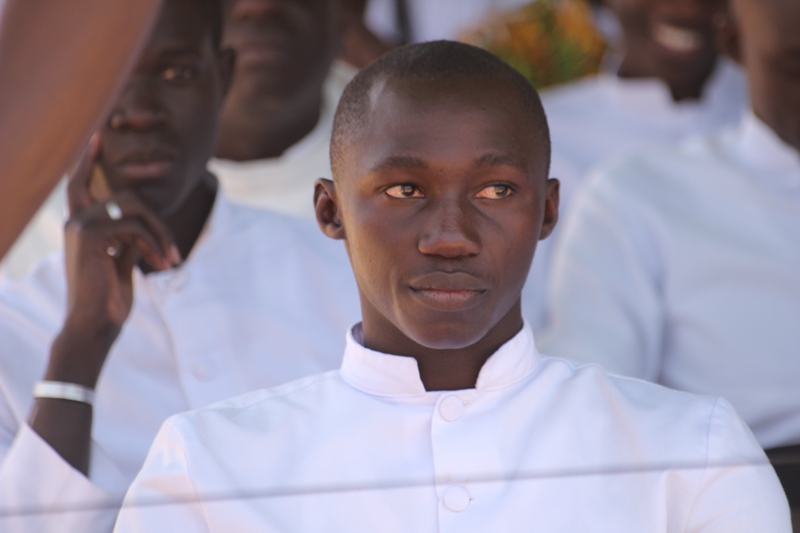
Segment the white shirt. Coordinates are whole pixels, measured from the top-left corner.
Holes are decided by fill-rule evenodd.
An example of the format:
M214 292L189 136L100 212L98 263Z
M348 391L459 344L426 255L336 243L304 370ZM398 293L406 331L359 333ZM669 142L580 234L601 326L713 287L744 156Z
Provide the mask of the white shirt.
M541 348L561 356L601 363L611 371L639 377L687 391L725 396L734 405L765 448L800 443L800 301L800 156L751 113L738 129L630 158L600 170L589 182L564 230L562 246L554 255L551 305L553 329L542 340Z
M673 143L691 135L711 133L738 123L748 103L745 80L740 70L729 61L721 60L719 65L707 83L702 100L674 102L666 84L656 79L624 79L612 74L602 74L543 92L542 98L552 138L552 162L550 175L560 180L560 217L563 222L570 214L573 199L588 172L603 161L621 157L628 153ZM562 232L560 224L551 238L540 244L523 298L525 317L539 334L546 322L545 294L549 279L552 246Z
M140 531L193 533L306 531L451 533L540 531L637 533L686 532L790 532L787 503L776 477L751 433L724 400L677 392L637 380L608 376L598 365L581 366L537 354L530 329L526 327L486 361L474 389L448 392L425 392L414 358L372 352L349 335L341 370L322 374L167 420L128 495L116 527L116 533Z
M270 209L283 214L313 219L315 215L313 200L314 182L319 178L332 178L329 153L334 115L339 99L347 84L357 72L354 68L338 60L333 65L324 87L323 102L320 117L315 127L309 134L287 150L280 157L247 161L234 161L214 158L210 161L209 168L218 178L232 201L250 206Z
M177 270L147 275L135 270L133 309L108 356L96 390L89 480L72 468L25 424L33 403L32 386L44 373L51 343L63 322L66 290L61 255L46 260L22 283L0 283L0 531L87 532L111 531L117 505L139 469L160 426L168 416L247 392L339 367L345 338L342 332L360 316L357 290L343 244L326 238L313 223L232 204L219 193L206 230L184 265ZM57 507L99 503L113 507L110 512L54 513L37 512ZM37 511L34 515L14 518L10 515L31 506Z

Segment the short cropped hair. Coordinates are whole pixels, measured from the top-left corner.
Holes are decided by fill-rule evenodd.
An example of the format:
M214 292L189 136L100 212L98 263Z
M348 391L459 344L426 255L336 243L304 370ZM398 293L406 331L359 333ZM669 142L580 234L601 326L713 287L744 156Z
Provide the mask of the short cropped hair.
M370 109L370 92L378 81L409 79L435 83L439 82L468 81L472 79L493 80L500 84L513 88L518 95L531 123L546 151L546 169L549 173L551 143L546 117L538 93L526 78L506 63L488 51L471 45L443 40L403 46L390 51L362 70L347 86L340 100L335 114L330 152L331 163L334 179L341 171L343 152L355 136L365 125Z
M201 0L202 7L206 9L209 16L210 27L212 42L216 48L220 48L222 43L222 38L224 22L223 0Z

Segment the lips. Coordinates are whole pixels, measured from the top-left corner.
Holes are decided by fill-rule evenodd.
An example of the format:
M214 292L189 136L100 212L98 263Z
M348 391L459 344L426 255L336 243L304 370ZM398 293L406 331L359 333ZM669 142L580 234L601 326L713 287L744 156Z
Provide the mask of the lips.
M154 179L162 177L170 172L175 163L175 157L171 154L162 150L152 150L150 151L139 151L130 153L120 158L116 165L118 172L127 177L134 179Z
M469 274L461 272L450 273L442 272L436 272L413 279L409 284L409 288L413 296L427 306L435 309L447 311L455 311L467 309L479 303L488 291L488 286L477 278Z
M705 46L706 42L705 36L699 31L667 23L658 22L654 24L652 33L653 38L659 45L674 52L684 54L697 52Z

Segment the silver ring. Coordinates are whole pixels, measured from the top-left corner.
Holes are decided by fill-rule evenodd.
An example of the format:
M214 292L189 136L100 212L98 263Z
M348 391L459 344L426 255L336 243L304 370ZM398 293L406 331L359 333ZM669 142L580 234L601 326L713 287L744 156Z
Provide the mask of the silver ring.
M118 204L114 200L110 200L105 203L105 208L111 220L120 220L123 215L122 210Z

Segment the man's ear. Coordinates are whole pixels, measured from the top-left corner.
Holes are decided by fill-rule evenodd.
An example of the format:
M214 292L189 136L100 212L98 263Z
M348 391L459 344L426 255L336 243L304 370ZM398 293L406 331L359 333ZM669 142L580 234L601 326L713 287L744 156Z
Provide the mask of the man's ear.
M719 13L715 19L715 26L718 50L725 55L737 63L741 65L742 56L741 47L741 35L739 31L738 25L729 5Z
M543 240L550 236L555 228L559 217L559 208L560 184L557 179L551 178L547 180L545 196L544 217L542 228L540 233L539 240Z
M340 216L339 205L335 183L328 179L320 178L315 182L314 201L316 216L319 225L322 231L330 238L340 240L345 239L345 232Z
M227 95L231 86L233 79L236 63L236 51L232 48L227 47L220 49L219 53L220 75L222 83L223 95L223 100Z

